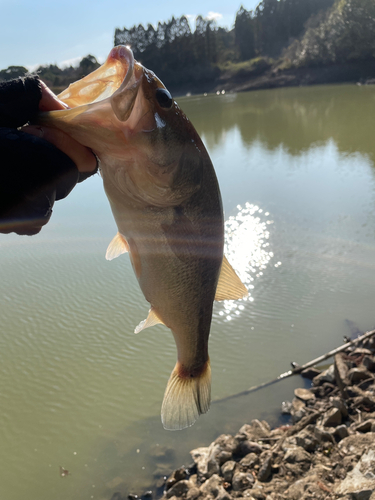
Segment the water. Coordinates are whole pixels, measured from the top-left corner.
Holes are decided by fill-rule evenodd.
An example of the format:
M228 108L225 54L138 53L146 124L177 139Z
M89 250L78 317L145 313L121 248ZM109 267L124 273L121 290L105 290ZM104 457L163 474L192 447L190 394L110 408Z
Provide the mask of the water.
M301 378L289 379L248 396L218 403L192 427L181 432L164 432L160 420L160 407L167 380L175 362L175 346L170 332L160 325L134 336L133 329L147 314L148 306L141 293L126 255L108 263L103 256L116 230L98 175L78 186L67 200L56 203L52 220L37 237L0 236L0 419L0 497L9 500L28 498L64 500L68 498L109 500L114 491L140 493L152 485L154 480L177 466L191 462L188 451L194 447L207 444L222 432L234 432L245 422L255 418L268 418L276 424L278 408L283 400L293 398L293 388L304 384ZM201 135L213 159L221 187L227 223L226 253L251 291L248 300L215 304L210 343L213 377L213 399L219 399L271 379L288 369L292 360L302 364L341 344L343 335L350 333L345 320L351 320L362 330L374 328L375 257L375 87L329 86L253 92L246 94L183 98L179 101ZM61 478L60 465L70 472Z

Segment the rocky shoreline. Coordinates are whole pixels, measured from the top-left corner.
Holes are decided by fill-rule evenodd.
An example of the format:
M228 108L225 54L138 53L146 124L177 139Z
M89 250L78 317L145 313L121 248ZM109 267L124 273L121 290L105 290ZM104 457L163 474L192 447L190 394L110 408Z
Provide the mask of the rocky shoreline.
M243 497L250 500L301 500L318 499L375 500L375 337L371 336L361 343L335 355L333 364L323 371L311 367L300 374L311 380L311 389L295 389L293 401L282 403L281 413L290 414L290 424L272 429L266 421L255 420L242 426L236 435L223 434L209 445L191 451L193 463L188 467L182 467L161 479L154 490L139 496L164 500L231 500ZM124 496L116 492L110 500L136 499L137 495Z

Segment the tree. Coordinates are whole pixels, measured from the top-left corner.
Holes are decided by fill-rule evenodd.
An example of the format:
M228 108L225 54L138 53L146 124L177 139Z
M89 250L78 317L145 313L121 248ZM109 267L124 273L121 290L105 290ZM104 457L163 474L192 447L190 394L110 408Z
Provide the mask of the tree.
M3 80L10 80L17 77L24 76L28 71L25 67L21 66L10 66L6 69L2 70L0 70L0 81Z
M87 75L99 67L100 65L97 60L93 55L89 54L80 61L79 68L82 74L82 76L86 76Z
M252 16L252 12L246 10L242 5L236 15L234 30L235 32L235 43L238 48L241 60L247 60L255 57L255 47L254 28Z
M294 43L293 54L290 58L295 65L301 65L341 63L362 59L375 59L375 2L371 0L339 0L329 11L310 20L305 33L300 42Z

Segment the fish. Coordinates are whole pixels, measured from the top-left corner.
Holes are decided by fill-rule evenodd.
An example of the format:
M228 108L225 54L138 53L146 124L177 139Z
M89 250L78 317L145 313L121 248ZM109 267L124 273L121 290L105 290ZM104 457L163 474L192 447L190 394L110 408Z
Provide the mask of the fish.
M171 330L177 347L177 361L168 381L161 408L162 423L165 429L178 430L191 426L200 415L209 410L211 397L211 373L208 345L214 300L237 299L247 295L247 290L223 254L224 238L224 218L220 191L214 167L199 135L170 93L154 73L135 60L131 49L126 46L117 46L112 49L105 63L95 71L71 85L58 96L70 109L39 114L38 124L60 129L94 152L100 162L100 173L117 227L117 233L110 243L106 253L107 260L111 260L125 253L129 254L133 269L144 296L151 306L147 318L136 327L135 333L157 324L164 324Z

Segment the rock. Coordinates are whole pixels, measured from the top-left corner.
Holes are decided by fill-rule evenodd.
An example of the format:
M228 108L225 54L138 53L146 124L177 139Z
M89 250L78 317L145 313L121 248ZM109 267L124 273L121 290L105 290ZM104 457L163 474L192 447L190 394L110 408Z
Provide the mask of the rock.
M330 399L330 403L335 407L339 409L343 417L346 418L348 417L348 412L347 407L345 403L342 398L336 397L331 397Z
M349 384L348 373L349 368L346 362L344 353L337 353L334 357L334 367L335 379L338 386L340 390L342 395L346 397L345 390L347 385Z
M245 440L240 443L237 450L237 454L242 457L243 457L249 454L249 453L253 453L260 454L263 450L262 446L257 443L253 441Z
M311 424L294 436L296 445L301 447L305 449L306 451L310 452L315 450L319 442L314 433L314 426Z
M309 401L314 400L316 399L315 394L311 391L307 389L301 388L296 388L294 391L295 396L305 402Z
M234 461L229 461L227 462L221 466L221 472L225 482L231 482L237 463Z
M253 453L250 453L241 459L239 463L244 467L252 468L253 467L259 463L259 458L257 454Z
M335 489L335 493L339 495L350 495L357 500L368 500L373 492L375 491L375 476L374 472L375 468L375 453L374 449L371 449L365 453L364 453L352 471L349 472L346 477Z
M212 495L214 498L218 495L219 491L222 486L223 482L223 478L221 478L218 474L214 474L208 479L204 482L200 488L201 492L208 495Z
M360 454L365 448L370 448L374 447L375 443L375 432L369 432L365 434L358 434L350 435L346 438L341 441L338 445L339 450L348 453L354 453L360 450Z
M315 377L321 373L321 371L315 368L307 368L300 373L302 377L312 380Z
M316 426L314 430L314 434L320 443L321 442L330 442L334 443L335 442L333 437L332 434L321 428L317 426Z
M318 494L322 492L317 484L320 482L320 478L316 474L312 474L296 481L287 489L285 493L285 497L289 500L297 500L315 498L323 498L319 495Z
M375 372L375 360L373 356L367 356L369 355L365 356L364 357L362 363L365 368L371 372Z
M289 415L291 413L292 407L292 403L289 401L283 401L281 405L281 414L285 414Z
M198 487L194 487L194 486L190 488L186 495L186 500L196 500L200 495L200 491Z
M235 451L238 445L238 441L231 435L227 434L222 434L213 442L218 445L222 451L226 451L232 453Z
M183 480L187 478L187 472L185 468L181 467L173 472L167 479L165 484L166 490L168 490L176 483L181 480Z
M357 424L356 424L352 426L352 430L357 431L362 433L366 433L371 431L372 430L372 426L375 425L375 420L371 419L369 419Z
M294 463L309 462L311 461L311 457L309 453L301 447L300 446L296 446L288 449L284 457L285 461L294 464Z
M241 491L250 488L254 484L255 480L252 474L248 473L238 472L236 472L233 477L232 480L232 487L234 491Z
M254 486L253 488L246 490L245 489L242 493L243 497L250 497L251 499L258 500L264 500L267 498L266 497L262 490Z
M372 394L368 393L364 393L364 395L353 398L352 405L357 408L363 409L367 412L374 411L375 407L375 400Z
M221 450L220 446L214 442L208 447L204 447L193 450L190 453L195 463L196 463L198 472L203 476L207 478L211 477L214 474L218 474L220 470L220 467L216 457Z
M209 451L209 447L201 447L190 451L191 457L192 455L193 460L197 466L197 470L204 476L207 471L207 463Z
M166 493L165 496L169 499L173 497L173 496L180 497L184 495L188 492L190 486L189 481L185 480L181 480L173 485Z
M257 477L258 481L264 482L268 480L271 474L272 466L272 456L270 453L265 459L259 470Z
M352 384L357 384L367 379L373 379L373 375L364 367L354 367L356 368L351 368L348 372L348 378Z
M363 355L371 355L372 353L373 352L369 349L362 347L357 347L353 352L352 354L360 356Z
M342 415L339 409L335 407L333 407L326 412L323 417L323 426L326 427L335 427L341 424L342 420Z
M244 439L248 439L252 441L257 441L262 439L268 437L271 431L269 424L265 421L260 421L257 419L253 419L250 425L246 424L241 427L238 434L241 435L241 434L245 436Z
M222 487L220 487L218 494L216 498L216 500L232 500L232 496Z
M300 399L298 398L294 398L292 402L291 414L293 418L293 423L297 422L303 418L306 414L306 406L304 402Z
M229 451L223 450L219 452L216 457L216 460L220 466L226 462L232 459L232 453Z
M337 426L333 433L333 435L337 437L340 441L341 440L343 439L349 435L347 427L344 425L340 425L338 426Z
M321 387L323 390L323 395L322 397L324 398L330 394L331 392L335 390L336 386L334 383L324 382Z
M211 451L208 457L207 466L207 470L206 474L205 474L207 478L210 478L212 475L217 474L220 472L220 466L216 458L220 448L218 447L214 447Z
M210 498L215 498L218 500L230 500L231 498L230 494L222 486L223 482L223 478L216 474L215 474L204 482L200 488L200 493L206 495Z
M335 381L334 365L332 364L329 368L325 370L318 375L314 377L312 381L313 385L317 386L322 384L325 382L334 383Z

